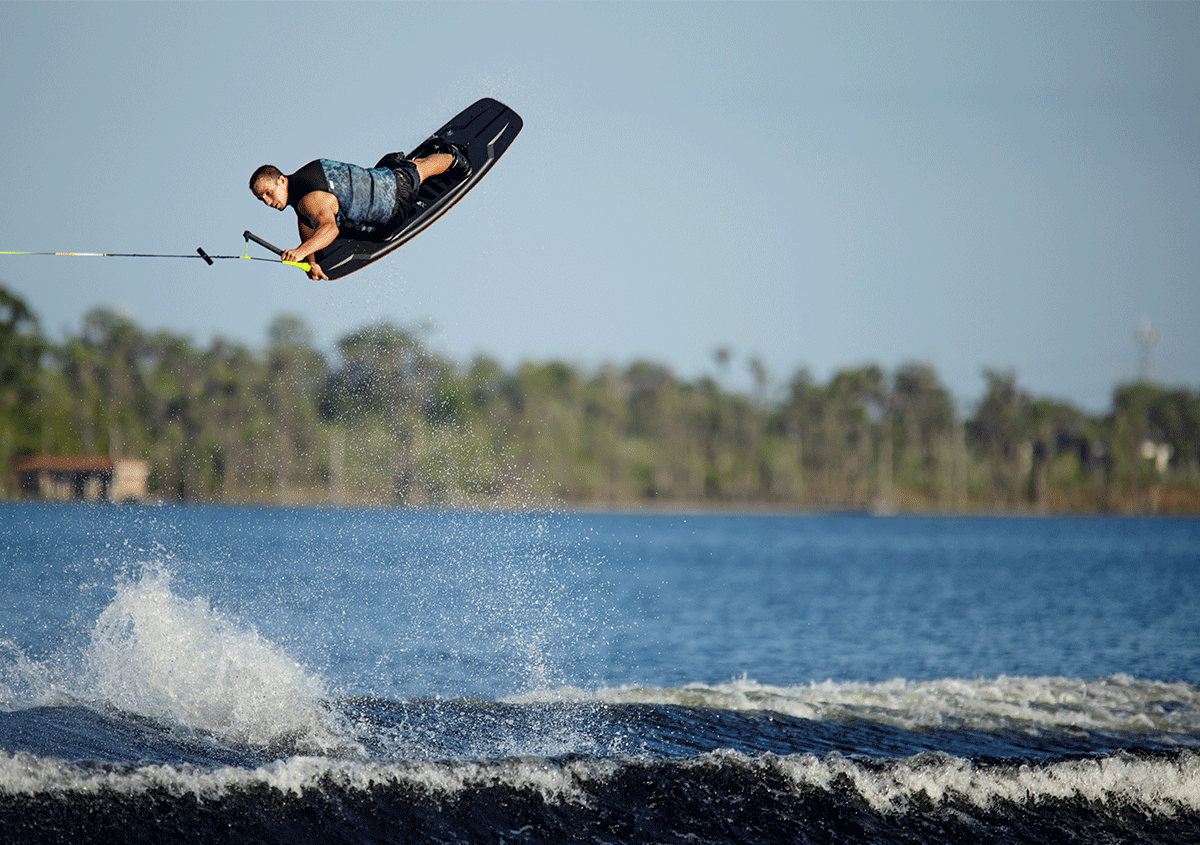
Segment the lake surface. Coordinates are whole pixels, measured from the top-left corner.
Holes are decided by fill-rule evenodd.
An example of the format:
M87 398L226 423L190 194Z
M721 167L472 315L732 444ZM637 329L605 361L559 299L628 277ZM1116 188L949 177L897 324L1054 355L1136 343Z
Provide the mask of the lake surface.
M1178 519L546 514L208 507L89 507L13 504L0 510L0 841L167 841L1018 842L1193 842L1200 827L1200 520Z

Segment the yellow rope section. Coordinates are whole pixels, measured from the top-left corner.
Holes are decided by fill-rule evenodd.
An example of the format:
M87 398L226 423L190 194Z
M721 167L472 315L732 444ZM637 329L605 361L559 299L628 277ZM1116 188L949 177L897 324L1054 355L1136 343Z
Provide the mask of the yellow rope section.
M311 270L311 265L306 262L298 262L282 261L281 259L281 263L297 267L307 273ZM245 253L241 258L253 260L249 253L249 245L250 241L246 239L245 246Z

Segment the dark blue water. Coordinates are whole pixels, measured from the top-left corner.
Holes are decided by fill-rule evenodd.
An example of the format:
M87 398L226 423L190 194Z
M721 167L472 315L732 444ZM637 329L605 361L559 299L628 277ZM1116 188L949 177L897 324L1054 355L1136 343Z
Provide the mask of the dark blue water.
M0 841L193 841L1030 842L1195 841L1200 824L1200 520L585 515L199 507L117 508L9 505L0 514Z

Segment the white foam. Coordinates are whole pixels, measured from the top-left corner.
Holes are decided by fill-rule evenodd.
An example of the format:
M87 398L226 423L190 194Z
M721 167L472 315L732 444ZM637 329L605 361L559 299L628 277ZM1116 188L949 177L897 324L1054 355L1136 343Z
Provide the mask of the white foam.
M118 585L114 599L95 622L84 658L83 692L123 710L214 733L235 742L264 746L286 743L323 751L335 740L325 728L326 715L321 706L325 693L322 682L251 628L235 625L200 598L184 600L173 593L169 574L148 569L137 579Z
M884 770L870 769L835 754L820 758L810 754L776 759L775 764L798 786L832 790L847 782L876 811L882 813L902 812L929 800L935 805L961 800L986 809L1001 801L1020 804L1033 801L1067 799L1142 807L1151 812L1170 815L1179 810L1200 811L1200 755L1185 751L1174 759L1141 760L1125 755L1097 759L1073 760L1044 765L978 765L967 759L942 755L926 754L896 762Z
M940 754L925 754L870 767L835 754L752 757L735 751L714 751L680 763L686 767L729 766L751 771L772 769L787 778L798 792L814 788L828 792L852 790L878 814L896 814L933 806L964 803L987 809L1002 801L1022 805L1049 800L1075 800L1118 807L1136 807L1160 815L1200 811L1200 755L1185 751L1170 759L1141 760L1128 755L1036 765L977 764L967 759ZM163 765L105 769L22 753L0 752L0 795L109 793L135 796L151 790L206 799L219 798L233 791L267 788L296 797L333 788L357 792L392 786L410 786L432 795L455 797L470 791L497 786L536 792L548 803L589 804L587 783L606 781L627 765L641 765L636 761L577 759L558 764L532 757L480 762L431 762L390 764L296 756L253 769L232 767L209 770Z
M551 701L668 704L748 711L770 711L805 719L822 720L866 719L909 729L956 727L983 730L1016 730L1036 733L1045 729L1200 734L1200 688L1190 684L1140 680L1121 675L1091 681L1058 677L1001 677L990 679L950 679L916 682L899 679L877 684L826 682L794 687L776 687L745 679L718 685L693 684L682 688L624 687L588 691L570 688L518 697L514 702Z
M547 801L586 803L586 795L580 784L609 777L619 766L617 762L582 758L561 764L530 757L480 762L430 762L391 764L302 756L281 760L253 769L232 767L204 770L188 766L156 765L107 769L80 766L58 759L0 751L0 794L95 794L103 792L135 796L151 789L175 796L190 794L204 799L219 798L232 791L264 787L298 797L309 791L327 791L330 787L353 791L367 791L380 786L408 785L433 795L454 796L470 790L500 785L537 792Z

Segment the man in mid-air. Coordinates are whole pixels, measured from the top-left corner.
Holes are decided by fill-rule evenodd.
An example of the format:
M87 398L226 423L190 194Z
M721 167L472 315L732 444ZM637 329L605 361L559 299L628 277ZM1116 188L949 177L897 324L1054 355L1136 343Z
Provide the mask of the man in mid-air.
M315 261L316 253L332 244L344 228L365 234L392 231L404 224L422 181L446 173L458 177L468 174L471 166L457 147L445 143L444 150L418 159L408 159L401 153L389 153L372 169L325 159L314 160L288 176L272 165L262 165L251 175L250 188L255 196L270 207L281 210L291 206L296 212L301 244L296 248L283 251L282 261L310 263L309 278L327 280L327 276Z

